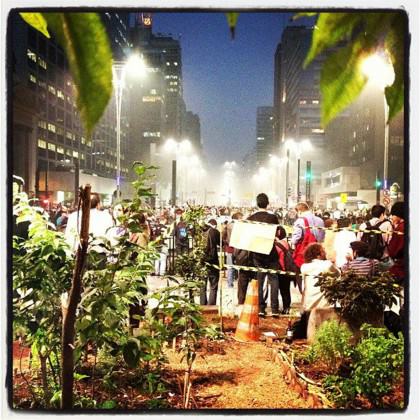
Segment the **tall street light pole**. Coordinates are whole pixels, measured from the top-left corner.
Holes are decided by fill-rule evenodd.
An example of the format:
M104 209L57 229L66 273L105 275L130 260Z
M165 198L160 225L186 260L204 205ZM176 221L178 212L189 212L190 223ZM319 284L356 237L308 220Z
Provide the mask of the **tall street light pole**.
M135 54L131 56L127 61L114 61L112 67L113 77L113 81L115 88L116 114L116 158L117 162L116 177L116 186L117 200L121 199L121 116L122 100L125 83L125 76L128 69L131 73L136 73L144 76L145 68L143 58Z
M386 99L385 92L385 88L393 84L395 77L394 69L389 56L385 51L377 51L365 59L362 64L361 69L362 72L368 80L377 85L382 90L384 101L384 148L383 188L385 191L388 187L388 168L389 146L389 108Z
M287 149L287 153L286 172L286 209L288 209L289 205L289 169L290 153L290 149Z

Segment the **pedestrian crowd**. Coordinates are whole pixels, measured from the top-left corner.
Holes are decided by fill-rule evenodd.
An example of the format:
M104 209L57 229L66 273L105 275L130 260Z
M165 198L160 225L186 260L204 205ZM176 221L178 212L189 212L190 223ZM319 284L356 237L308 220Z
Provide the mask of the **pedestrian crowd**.
M369 211L350 212L337 210L331 213L317 208L312 208L305 202L298 203L293 209L269 209L269 200L267 194L261 193L256 198L257 208L205 207L205 223L206 255L208 277L200 292L200 304L205 305L215 305L221 276L219 265L221 255L227 267L225 275L228 288L232 288L237 281L238 313L244 303L249 282L254 278L258 280L259 316L266 318L268 305L271 310L271 316L275 318L282 314L289 314L291 306L291 286L297 287L302 297L301 311L306 314L315 308L329 307L328 303L316 283L319 275L325 272L337 277L351 270L362 276L372 276L388 270L399 284L403 284L405 277L404 248L404 202L395 202L389 213L381 204L374 205ZM143 228L141 233L132 234L129 239L143 247L154 240L158 254L153 275L164 276L168 271L168 259L190 251L193 245L191 227L183 218L185 208L168 208L145 211L141 223ZM235 248L230 244L234 224L242 220L276 225L277 229L270 253L264 254ZM123 208L119 203L112 208L102 209L99 194L92 193L90 232L95 236L107 236L112 242L119 234L118 218ZM60 204L51 211L51 219L64 234L73 251L77 248L77 213ZM245 267L240 270L233 266Z

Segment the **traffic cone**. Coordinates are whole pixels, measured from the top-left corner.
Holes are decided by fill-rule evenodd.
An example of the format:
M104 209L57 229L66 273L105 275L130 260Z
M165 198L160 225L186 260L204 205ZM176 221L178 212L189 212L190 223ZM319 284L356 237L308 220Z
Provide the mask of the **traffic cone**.
M241 342L252 342L259 341L260 334L259 331L258 304L258 280L252 280L249 285L245 301L240 318L238 322L235 334L234 339Z

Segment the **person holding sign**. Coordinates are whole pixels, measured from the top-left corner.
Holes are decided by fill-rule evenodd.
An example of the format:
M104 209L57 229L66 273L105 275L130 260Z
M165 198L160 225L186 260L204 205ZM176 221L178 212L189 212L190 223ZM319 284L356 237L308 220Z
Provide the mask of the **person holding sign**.
M264 286L264 281L266 276L268 277L268 281L270 288L271 311L273 317L279 317L279 282L277 274L258 272L256 277L258 281L259 315L261 318L266 316L265 310L267 305L266 301L268 297L263 294ZM279 221L278 216L268 211L267 208L269 203L268 196L264 193L259 193L256 198L258 210L248 218L249 221L260 222L269 224L278 225ZM265 268L279 270L279 265L278 256L274 244L274 238L273 236L271 251L267 254L252 252L251 257L252 265L257 268Z

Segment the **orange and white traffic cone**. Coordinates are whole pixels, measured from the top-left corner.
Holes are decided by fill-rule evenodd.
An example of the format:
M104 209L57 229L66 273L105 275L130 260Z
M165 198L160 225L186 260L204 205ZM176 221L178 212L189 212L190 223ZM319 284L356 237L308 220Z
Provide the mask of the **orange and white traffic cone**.
M242 312L236 328L234 339L241 342L254 342L259 341L260 334L259 331L258 302L258 280L252 280L249 284L245 302L243 306Z

